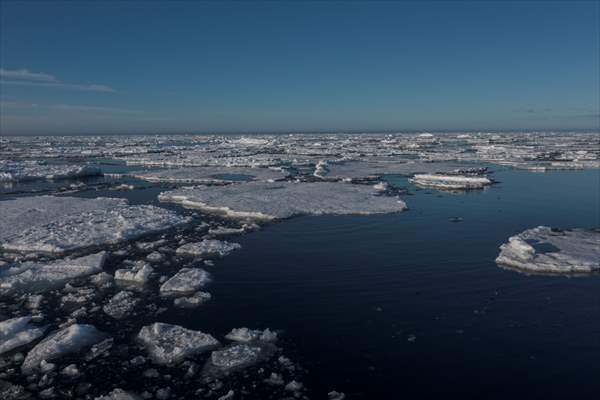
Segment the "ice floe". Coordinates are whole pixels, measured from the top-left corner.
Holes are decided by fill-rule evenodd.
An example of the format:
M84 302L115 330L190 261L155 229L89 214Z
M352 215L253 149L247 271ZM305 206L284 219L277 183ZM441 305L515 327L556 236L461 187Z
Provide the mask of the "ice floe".
M94 326L83 324L74 324L51 334L35 346L27 355L21 367L23 374L30 374L39 368L42 361L49 361L57 359L67 354L79 352L86 347L90 346L102 339L103 334L97 330Z
M106 257L106 252L101 252L82 257L48 262L25 262L0 271L0 294L10 294L21 291L26 292L41 292L61 287L66 283L76 278L85 276L95 274L101 271Z
M186 183L205 184L226 183L252 180L261 181L272 181L284 179L288 176L287 172L281 169L263 168L253 168L231 167L227 168L211 167L198 167L194 168L178 168L133 174L135 177L152 182Z
M6 161L0 160L0 182L13 182L39 180L56 180L73 178L77 178L102 175L101 170L97 167L89 165L57 164L49 164L44 162L31 160L21 161Z
M130 291L121 291L116 294L104 305L103 310L106 314L116 319L122 319L129 316L133 311L140 300Z
M151 276L154 270L149 264L143 263L137 263L130 269L120 269L116 270L114 276L116 280L131 282L139 284L143 284L147 283Z
M134 239L141 236L159 232L187 223L189 218L180 216L172 211L149 205L128 206L125 200L103 198L82 200L78 198L45 196L39 197L22 198L0 202L0 248L6 251L21 252L61 254L65 252L114 244Z
M210 274L206 271L200 268L182 268L181 270L165 282L164 282L160 288L160 293L163 295L173 295L178 296L192 293L205 286L210 282Z
M544 226L538 227L526 230L517 235L510 237L508 242L500 247L501 251L496 260L498 264L530 272L567 274L588 273L600 270L600 229L572 229L566 230L554 229Z
M298 215L312 214L316 215L329 214L370 214L400 212L406 208L406 204L397 197L379 195L378 191L369 186L357 185L335 182L301 183L283 182L274 183L258 182L251 182L243 184L224 186L182 188L177 190L162 193L158 196L161 201L179 203L186 207L197 208L207 212L219 213L234 218L245 218L264 219L287 218Z
M240 244L211 239L205 239L200 242L188 243L181 246L176 250L176 255L199 257L219 256L222 257L227 255L233 251L241 248Z
M153 361L159 364L176 364L184 359L213 349L219 345L219 342L209 334L198 331L187 329L180 326L162 323L154 323L154 324L142 327L138 335L138 339L146 349Z
M209 301L212 297L210 293L206 292L199 291L190 296L185 296L174 299L174 306L181 308L194 308L199 306Z
M11 318L0 322L0 354L7 352L24 345L28 344L41 337L45 333L45 328L41 327L37 327L30 324L32 317L30 316Z
M245 368L253 365L267 359L273 355L275 348L273 345L266 343L247 343L243 344L234 344L220 350L216 350L212 352L210 357L204 367L203 374L210 376L218 376L236 370Z
M451 175L442 174L416 174L409 181L415 185L448 190L458 190L481 189L488 185L489 185L493 182L489 178L481 176Z
M267 342L272 342L277 340L277 333L272 331L267 328L263 331L259 330L252 330L245 327L240 328L235 328L229 333L225 337L225 338L232 341L241 342L264 341Z

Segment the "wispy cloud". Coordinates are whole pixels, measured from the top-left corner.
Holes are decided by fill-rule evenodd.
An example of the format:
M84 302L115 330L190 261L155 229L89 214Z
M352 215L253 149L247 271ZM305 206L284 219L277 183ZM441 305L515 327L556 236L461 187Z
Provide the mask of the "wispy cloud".
M113 107L108 107L85 105L59 104L41 104L17 101L0 101L0 109L19 111L25 110L40 111L55 111L72 113L91 114L122 114L137 115L144 114L144 112L140 110L136 110Z
M0 68L0 84L7 85L29 86L51 88L100 92L106 92L111 93L116 91L112 87L99 84L83 84L67 83L59 80L54 76L50 74L39 72L32 72L27 69L9 70Z

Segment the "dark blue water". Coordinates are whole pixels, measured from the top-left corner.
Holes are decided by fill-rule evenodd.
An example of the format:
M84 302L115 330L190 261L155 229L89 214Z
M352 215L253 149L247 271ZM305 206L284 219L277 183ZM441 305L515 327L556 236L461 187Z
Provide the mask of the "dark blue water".
M375 216L302 217L270 225L258 232L235 238L244 248L222 260L211 271L216 278L210 289L214 300L197 310L173 311L162 319L221 335L238 326L284 329L282 347L308 370L305 382L314 398L323 397L330 390L344 391L349 398L430 398L444 395L468 398L595 398L600 391L598 360L600 356L600 276L577 277L533 276L499 268L494 262L499 245L518 232L542 224L563 228L600 226L600 171L555 172L539 174L501 169L494 176L500 183L484 191L456 194L414 189L401 177L388 177L389 183L408 187L414 195L403 196L411 210L400 214ZM461 217L464 222L452 223L450 217Z

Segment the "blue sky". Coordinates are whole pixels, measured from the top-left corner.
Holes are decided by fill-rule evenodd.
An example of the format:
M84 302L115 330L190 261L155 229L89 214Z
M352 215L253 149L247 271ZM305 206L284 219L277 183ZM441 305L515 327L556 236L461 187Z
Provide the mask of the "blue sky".
M1 0L0 5L0 127L3 134L331 131L562 129L600 129L599 35L600 2L543 2L281 2L261 3L239 2L41 2Z

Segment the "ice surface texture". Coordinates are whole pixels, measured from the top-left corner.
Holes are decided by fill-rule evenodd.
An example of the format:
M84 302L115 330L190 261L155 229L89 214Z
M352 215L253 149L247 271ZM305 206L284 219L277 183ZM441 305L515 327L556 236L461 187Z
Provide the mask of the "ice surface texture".
M6 251L57 254L83 249L109 245L137 238L141 236L166 230L188 222L189 218L180 216L171 211L148 205L129 206L125 200L107 198L87 199L64 197L41 196L4 201L0 204L0 248Z
M76 178L101 175L101 170L96 167L88 165L54 165L36 161L27 160L25 161L0 161L0 182L10 182L40 180L55 180L72 178Z
M493 182L486 177L482 176L443 175L441 174L416 174L410 181L410 182L419 186L431 187L440 189L453 190L458 190L481 189Z
M196 243L188 243L181 246L175 251L177 255L191 256L195 257L214 256L218 256L222 257L227 255L233 251L241 248L241 245L224 241L210 239L206 239Z
M153 360L158 364L175 364L188 357L208 351L218 346L219 342L212 336L199 331L190 330L180 326L162 323L154 323L154 324L142 327L138 335L138 339L144 346Z
M400 212L406 208L405 203L398 198L378 195L378 191L369 186L357 185L335 182L305 183L281 182L277 183L259 182L250 182L242 184L217 187L201 187L183 188L168 192L163 192L158 196L161 201L179 203L186 207L197 208L207 212L221 213L234 218L245 218L264 219L287 218L299 215L312 214L316 215L329 214L370 214Z
M0 322L0 354L2 354L29 343L37 339L43 335L45 329L30 325L31 316L13 318Z
M206 271L200 268L183 268L163 284L160 288L160 293L164 295L184 295L195 291L205 286L210 280L210 274Z
M585 273L600 271L600 230L573 229L569 230L557 230L542 226L527 230L515 236L510 237L508 243L502 244L500 254L496 259L496 263L526 271L546 273Z

